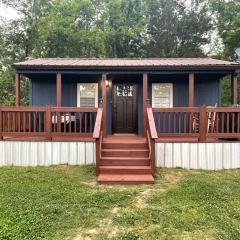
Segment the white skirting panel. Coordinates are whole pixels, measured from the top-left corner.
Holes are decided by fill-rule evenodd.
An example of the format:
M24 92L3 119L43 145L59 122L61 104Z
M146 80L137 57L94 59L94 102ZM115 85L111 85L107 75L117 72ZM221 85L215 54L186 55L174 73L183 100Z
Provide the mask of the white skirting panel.
M179 167L189 169L197 169L214 170L231 169L240 168L240 143L228 143L223 143L156 143L156 163L158 167L174 168Z
M95 163L95 142L34 142L12 141L0 141L0 166L46 166L62 164L77 165L90 164Z

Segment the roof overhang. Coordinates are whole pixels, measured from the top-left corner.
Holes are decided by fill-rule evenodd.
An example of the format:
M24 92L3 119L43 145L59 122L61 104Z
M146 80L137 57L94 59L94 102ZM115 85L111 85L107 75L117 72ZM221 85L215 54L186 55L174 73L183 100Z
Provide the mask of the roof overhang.
M226 61L213 59L209 58L175 58L169 59L38 59L30 60L14 64L13 66L16 71L91 71L95 72L98 71L103 72L133 71L142 72L169 71L173 72L178 71L193 71L236 71L240 68L240 64L235 63Z

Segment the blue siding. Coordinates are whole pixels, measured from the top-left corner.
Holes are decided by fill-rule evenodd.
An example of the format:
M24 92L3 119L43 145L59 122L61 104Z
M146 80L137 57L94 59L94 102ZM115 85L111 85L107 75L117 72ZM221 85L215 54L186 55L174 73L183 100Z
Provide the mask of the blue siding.
M30 99L30 105L37 106L56 105L56 76L53 74L36 74L31 76L29 97ZM195 80L195 106L206 105L213 105L217 104L220 105L220 83L219 76L215 74L202 74L200 75L196 75ZM150 100L152 97L152 83L173 83L173 101L174 107L188 106L188 74L180 74L176 75L172 74L166 75L149 75L149 82L148 91ZM99 88L99 99L101 99L101 75L77 75L63 74L62 89L62 102L63 106L77 106L77 83L82 82L98 82ZM142 75L116 75L112 79L115 81L133 82L138 83L138 134L142 134L142 109L143 105L142 96ZM110 135L112 132L112 83L107 90L107 130Z
M207 105L214 105L216 104L220 105L220 81L218 75L212 75L202 74L195 76L195 83L194 102L195 106L200 106L204 104ZM149 93L149 98L152 99L152 83L173 83L173 103L174 107L181 107L188 106L188 75L183 74L181 75L160 75L162 76L156 75L150 76L150 82L148 91Z
M55 75L42 75L36 75L31 78L30 91L30 104L33 106L42 106L51 105L56 106L56 79ZM72 75L63 75L62 80L62 105L66 107L71 107L69 106L76 107L77 105L77 84L80 82L99 82L99 98L101 98L101 91L100 76L94 76Z

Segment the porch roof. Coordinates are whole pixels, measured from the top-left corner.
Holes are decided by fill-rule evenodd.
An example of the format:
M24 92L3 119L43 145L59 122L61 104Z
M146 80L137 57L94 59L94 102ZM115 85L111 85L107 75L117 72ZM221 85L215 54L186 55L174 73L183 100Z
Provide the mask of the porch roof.
M162 70L169 70L173 71L178 70L234 70L240 69L240 64L233 62L226 61L209 58L156 58L138 59L108 58L103 59L97 58L93 59L79 58L40 58L16 63L12 66L17 70L70 70L68 69L77 70L149 70L153 71Z

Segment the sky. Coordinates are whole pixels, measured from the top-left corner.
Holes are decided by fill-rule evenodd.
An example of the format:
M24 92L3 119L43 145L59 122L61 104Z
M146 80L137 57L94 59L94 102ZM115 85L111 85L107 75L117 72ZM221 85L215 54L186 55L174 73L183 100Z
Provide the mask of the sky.
M17 11L11 8L8 8L5 6L0 2L0 18L5 18L3 19L10 20L15 19L19 17L19 15Z

